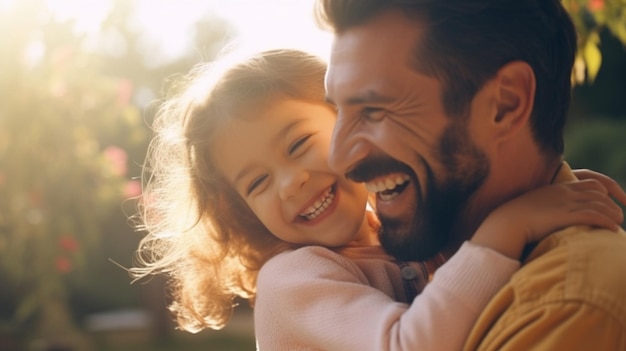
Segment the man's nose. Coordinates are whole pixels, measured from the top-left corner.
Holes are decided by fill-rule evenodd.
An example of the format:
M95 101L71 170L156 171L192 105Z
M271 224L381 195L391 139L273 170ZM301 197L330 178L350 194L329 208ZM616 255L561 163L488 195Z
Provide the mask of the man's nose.
M334 127L329 154L329 165L332 170L338 174L344 175L352 169L357 163L368 155L369 151L368 143L360 136L358 131L351 125L347 123L345 119L338 115L337 121Z
M286 200L294 196L303 189L302 188L310 178L310 173L306 170L299 167L286 167L279 175L279 180L278 178L279 186L279 196L282 200Z

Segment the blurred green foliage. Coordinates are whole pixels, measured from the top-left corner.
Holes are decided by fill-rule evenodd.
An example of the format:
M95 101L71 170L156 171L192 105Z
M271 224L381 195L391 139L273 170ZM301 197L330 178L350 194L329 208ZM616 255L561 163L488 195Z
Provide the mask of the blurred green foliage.
M36 334L47 337L64 330L73 335L73 318L67 312L68 285L82 273L92 252L98 248L106 232L106 220L114 212L118 212L123 199L139 195L141 185L128 177L128 149L145 145L148 135L143 126L139 109L131 103L132 82L125 78L101 74L101 58L82 50L80 39L73 34L71 24L55 22L38 1L23 1L15 4L13 11L0 13L0 30L3 34L2 46L0 90L2 94L0 104L0 270L5 278L1 284L15 292L11 320L14 325L31 327Z
M83 265L86 253L97 244L101 236L102 221L111 211L118 210L121 199L126 195L138 195L137 185L127 178L127 153L122 147L112 144L116 133L124 130L127 144L143 143L147 135L141 128L139 110L128 103L127 81L99 75L92 65L95 61L68 46L52 48L49 55L42 56L36 66L29 70L10 69L12 76L2 81L3 100L1 126L3 145L0 149L3 184L0 190L0 225L3 233L0 248L2 266L10 279L24 288L24 299L17 311L17 320L23 320L30 316L43 295L63 295L62 276Z
M14 1L9 8L0 8L0 160L0 311L0 350L4 343L2 337L7 329L28 338L65 339L77 350L89 349L75 325L88 314L105 310L140 308L154 311L156 332L174 330L166 311L162 284L130 286L130 279L126 271L112 262L128 268L140 237L129 224L127 216L134 211L133 199L142 192L138 176L150 136L149 126L152 111L145 105L158 96L165 78L172 73L187 71L199 58L190 55L157 67L146 65L150 52L143 49L130 19L133 1L115 0L99 31L119 39L117 52L88 48L90 37L75 30L76 19L58 19L43 0ZM208 17L206 22L197 23L199 47L204 47L203 58L208 60L217 50L216 44L227 38L225 22Z
M601 170L607 174L611 175L623 184L626 184L626 118L619 120L610 119L605 117L587 120L568 130L567 137L567 142L568 148L566 156L569 163L574 167Z
M573 74L574 80L578 83L594 81L599 71L602 64L602 52L599 46L601 43L600 33L604 30L610 31L612 35L623 43L626 43L626 1L622 0L562 0L562 2L572 17L578 33L579 39L577 60Z
M603 172L617 180L622 186L626 188L626 102L624 98L626 94L626 47L622 41L613 35L611 31L605 28L598 33L601 39L600 48L603 54L604 60L595 80L577 85L574 89L569 121L565 131L565 157L572 167L579 168L587 168Z

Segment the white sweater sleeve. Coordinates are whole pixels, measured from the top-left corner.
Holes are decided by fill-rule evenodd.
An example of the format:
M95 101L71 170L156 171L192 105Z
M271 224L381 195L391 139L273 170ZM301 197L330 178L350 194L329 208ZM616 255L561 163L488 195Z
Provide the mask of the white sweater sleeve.
M437 271L432 281L410 305L393 301L389 296L367 285L367 279L353 262L323 247L308 247L276 256L263 267L258 278L258 289L255 307L255 330L259 351L290 350L339 350L343 351L386 350L460 350L476 318L490 299L508 280L519 267L519 263L494 251L466 242L456 254Z

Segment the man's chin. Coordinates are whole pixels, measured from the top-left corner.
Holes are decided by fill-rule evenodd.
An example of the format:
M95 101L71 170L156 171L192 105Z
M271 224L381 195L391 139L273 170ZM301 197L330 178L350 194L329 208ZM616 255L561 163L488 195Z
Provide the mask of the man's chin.
M443 249L445 245L445 234L439 233L441 235L434 235L414 224L410 223L404 223L398 220L385 218L384 216L380 218L381 224L381 229L379 235L379 239L385 251L399 260L404 261L424 261L433 257Z

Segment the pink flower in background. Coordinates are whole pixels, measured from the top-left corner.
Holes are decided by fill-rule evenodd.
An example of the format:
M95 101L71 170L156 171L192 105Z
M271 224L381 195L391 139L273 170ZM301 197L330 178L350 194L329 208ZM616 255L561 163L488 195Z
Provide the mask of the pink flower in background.
M38 190L31 190L28 194L28 201L31 206L32 207L37 208L41 208L43 204L43 194Z
M605 0L589 0L588 6L589 10L594 11L600 11L604 9L605 4Z
M74 237L69 235L64 235L59 237L58 242L60 248L64 251L70 253L75 252L78 248L79 244L78 243Z
M126 151L120 147L114 146L109 146L104 150L104 154L105 158L109 161L112 167L114 174L121 176L126 174L127 170L127 161L128 157Z
M68 273L72 271L72 265L70 261L67 257L62 256L58 256L55 260L55 267L58 272L63 273Z
M138 180L131 180L127 182L126 182L125 186L123 190L123 196L126 198L132 198L141 195L142 190L141 187L141 182Z
M131 80L127 79L119 79L117 85L117 103L122 106L126 106L130 103L133 93L133 84Z

